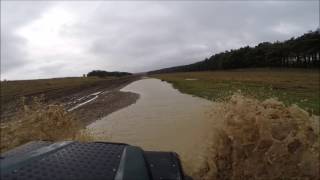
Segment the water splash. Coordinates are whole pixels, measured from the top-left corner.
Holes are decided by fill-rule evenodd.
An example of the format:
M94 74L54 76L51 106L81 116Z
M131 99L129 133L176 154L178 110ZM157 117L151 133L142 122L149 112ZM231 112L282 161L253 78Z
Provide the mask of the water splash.
M300 178L315 179L319 179L319 117L312 115L295 105L287 107L281 102L275 99L269 99L261 102L255 99L246 98L240 94L235 94L228 101L216 103L210 112L212 128L210 147L207 151L207 161L192 176L196 179L281 179Z

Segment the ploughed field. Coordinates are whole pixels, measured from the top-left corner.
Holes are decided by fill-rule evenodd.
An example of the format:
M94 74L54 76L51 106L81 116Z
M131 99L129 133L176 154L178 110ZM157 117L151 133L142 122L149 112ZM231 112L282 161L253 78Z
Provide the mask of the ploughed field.
M68 93L70 91L75 91L84 88L92 86L97 85L108 80L116 79L112 77L108 78L103 78L89 77L85 78L77 77L71 77L69 78L60 78L48 79L28 80L6 81L1 81L1 99L3 103L13 100L22 96L31 96L43 94L46 94L47 96L54 97Z
M314 114L319 115L320 111L320 88L319 90L320 77L319 70L299 69L272 69L262 68L260 69L246 69L217 71L173 73L152 75L152 76L169 82L173 84L173 86L182 92L213 100L220 100L229 97L236 91L240 91L243 95L262 100L272 97L277 98L285 104L287 105L296 104L300 107Z

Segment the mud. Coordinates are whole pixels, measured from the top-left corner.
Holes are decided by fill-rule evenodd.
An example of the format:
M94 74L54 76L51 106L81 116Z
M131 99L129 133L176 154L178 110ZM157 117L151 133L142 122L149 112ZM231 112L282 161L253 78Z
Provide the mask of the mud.
M81 124L85 126L96 120L106 116L111 113L128 106L136 102L139 97L139 95L135 93L127 92L115 91L111 91L113 92L102 93L97 96L91 101L77 108L72 111L70 111Z
M29 95L24 97L26 104L33 99L31 98L42 96L47 104L62 105L65 109L70 111L80 122L81 124L85 125L99 118L107 115L117 110L125 107L133 103L137 100L139 96L137 94L120 92L119 90L132 82L137 80L141 78L140 76L129 76L131 77L117 78L119 79L106 80L102 82L89 86L78 87L73 89L61 90L57 89L39 94L35 94ZM23 105L21 103L19 98L18 98L9 102L1 104L1 122L5 122L15 120L20 110L23 109ZM95 96L97 97L89 102L86 102ZM101 92L101 94L94 94L98 92Z

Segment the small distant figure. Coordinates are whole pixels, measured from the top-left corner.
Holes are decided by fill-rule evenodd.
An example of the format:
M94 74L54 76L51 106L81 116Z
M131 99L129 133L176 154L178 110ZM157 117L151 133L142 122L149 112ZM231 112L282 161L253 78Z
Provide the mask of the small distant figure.
M83 74L84 79L86 76L86 74Z

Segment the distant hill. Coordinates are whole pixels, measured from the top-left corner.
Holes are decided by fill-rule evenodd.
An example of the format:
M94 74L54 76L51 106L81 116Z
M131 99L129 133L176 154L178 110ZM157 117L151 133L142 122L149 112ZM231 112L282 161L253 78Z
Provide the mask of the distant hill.
M149 74L160 73L178 72L195 71L219 70L224 69L251 68L258 67L290 67L313 68L319 68L320 64L320 31L313 31L296 38L292 38L288 40L281 42L278 41L273 43L267 42L263 42L254 47L245 46L239 49L227 51L220 53L214 55L202 61L187 65L179 66L157 70L148 72Z
M115 77L119 77L131 75L133 74L126 72L119 72L117 71L111 72L100 70L94 70L90 72L86 75L89 77L91 76L100 77L111 77L109 76Z

